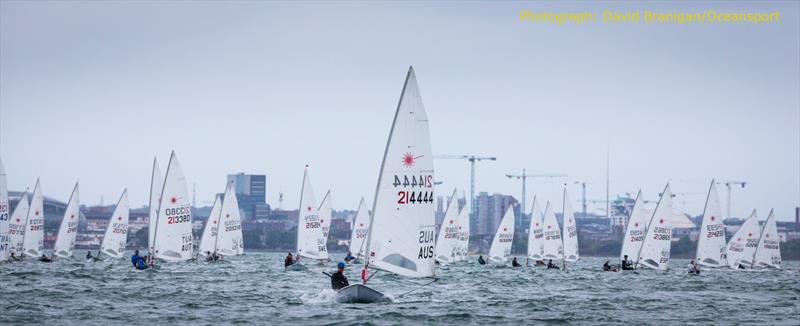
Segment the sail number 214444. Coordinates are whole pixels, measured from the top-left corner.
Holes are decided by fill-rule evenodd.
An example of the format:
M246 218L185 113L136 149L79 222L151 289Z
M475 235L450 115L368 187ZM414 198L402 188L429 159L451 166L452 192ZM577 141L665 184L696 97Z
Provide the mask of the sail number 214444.
M392 184L394 188L399 188L404 189L397 192L397 204L415 204L432 203L434 202L433 183L433 175L399 175L395 174L393 183Z

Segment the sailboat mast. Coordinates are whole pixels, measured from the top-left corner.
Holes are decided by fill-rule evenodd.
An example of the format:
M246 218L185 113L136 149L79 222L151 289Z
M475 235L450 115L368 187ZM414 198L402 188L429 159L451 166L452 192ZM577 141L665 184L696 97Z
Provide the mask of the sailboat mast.
M566 215L565 216L566 210L566 184L563 191L562 202L562 229L561 233L562 243L562 270L566 272L566 225L565 221Z
M156 216L148 216L148 227L152 226L154 227L153 234L153 238L148 240L153 242L148 244L149 247L148 252L151 258L154 254L155 230L157 227L157 220L158 214L156 210ZM152 208L153 202L152 204L153 192L153 184L155 181L155 174L157 166L157 159L158 158L154 157L152 170L151 175L151 182L150 193L148 210L152 213ZM160 198L163 196L159 196L158 204L160 205ZM151 221L149 220L155 218L155 221Z

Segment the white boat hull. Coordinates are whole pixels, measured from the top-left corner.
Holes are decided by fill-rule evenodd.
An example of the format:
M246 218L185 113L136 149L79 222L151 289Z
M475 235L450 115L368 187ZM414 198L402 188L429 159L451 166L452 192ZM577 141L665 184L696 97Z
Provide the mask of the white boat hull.
M293 264L285 267L286 272L287 271L305 271L309 269L304 265L300 263L295 263Z
M336 301L340 303L369 303L390 302L389 298L377 291L371 288L361 284L354 284L337 290Z

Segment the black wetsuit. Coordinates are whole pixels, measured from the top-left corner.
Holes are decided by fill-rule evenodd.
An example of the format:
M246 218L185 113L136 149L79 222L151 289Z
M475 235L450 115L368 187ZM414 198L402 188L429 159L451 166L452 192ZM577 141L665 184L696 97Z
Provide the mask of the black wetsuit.
M512 266L515 267L521 267L521 265L516 261L518 260L512 260Z
M287 267L293 264L293 262L292 257L288 256L285 259L285 267Z
M633 270L633 269L629 260L623 260L621 264L622 271L623 270Z
M485 265L486 264L485 260L481 257L478 258L478 263L482 265Z
M337 272L332 274L331 277L331 283L332 289L337 290L338 290L345 287L349 285L349 283L347 279L342 272Z

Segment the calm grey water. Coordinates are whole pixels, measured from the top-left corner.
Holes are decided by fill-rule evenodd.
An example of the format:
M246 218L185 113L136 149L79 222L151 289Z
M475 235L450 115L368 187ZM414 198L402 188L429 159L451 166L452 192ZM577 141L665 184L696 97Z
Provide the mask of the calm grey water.
M530 267L514 269L509 267L479 266L473 256L470 262L440 268L438 282L384 304L336 304L327 278L320 271L333 271L333 263L303 272L284 272L281 253L250 253L219 264L195 262L164 264L159 271L133 271L126 260L85 264L82 260L62 261L49 264L30 261L0 264L0 324L48 323L63 324L212 324L245 323L272 324L284 323L328 325L333 324L500 324L549 322L593 324L622 322L640 324L725 323L800 324L800 264L788 261L784 270L762 271L706 271L698 276L685 275L686 260L673 260L673 269L667 272L644 271L640 274L599 272L603 258L583 258L566 272ZM379 274L369 281L371 286L395 297L430 281ZM351 281L357 281L360 269L348 270Z

